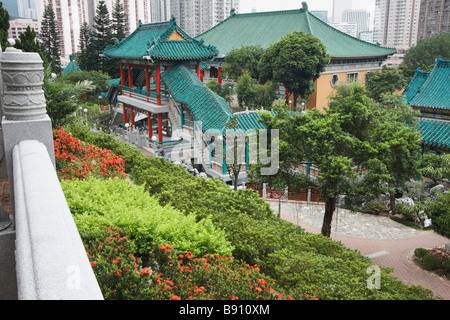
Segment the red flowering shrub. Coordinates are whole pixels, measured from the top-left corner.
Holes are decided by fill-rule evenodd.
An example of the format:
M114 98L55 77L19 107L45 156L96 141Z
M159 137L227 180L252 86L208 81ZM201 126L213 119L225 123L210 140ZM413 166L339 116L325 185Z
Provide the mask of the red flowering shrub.
M53 130L55 158L56 162L57 172L60 180L65 179L69 180L86 178L89 174L97 178L125 177L124 160L113 153L109 150L103 150L88 144L84 144L72 137L72 135L61 128L57 130Z
M184 300L226 299L230 300L281 299L290 299L291 297L284 294L282 290L276 287L274 281L261 274L258 266L252 266L237 261L231 257L223 257L217 254L208 254L198 258L193 256L191 252L174 254L172 247L163 245L153 247L153 250L145 260L134 256L135 247L127 232L118 228L107 228L102 235L96 235L82 230L81 233L89 258L105 299L125 299Z

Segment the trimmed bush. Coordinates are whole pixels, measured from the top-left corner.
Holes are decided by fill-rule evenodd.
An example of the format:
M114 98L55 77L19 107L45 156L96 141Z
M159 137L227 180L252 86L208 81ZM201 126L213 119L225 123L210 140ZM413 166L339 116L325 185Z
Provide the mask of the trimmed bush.
M227 255L232 253L233 247L226 239L225 232L214 227L211 219L205 218L198 222L194 214L186 215L170 206L161 206L158 201L147 193L142 186L136 186L120 179L101 180L92 178L84 180L62 181L61 184L65 194L67 202L79 230L89 230L94 238L96 233L100 233L107 226L123 227L130 231L131 236L136 244L138 253L143 254L150 251L153 245L163 243L171 246L178 252L191 251L195 254L217 253Z
M445 260L447 261L442 262L442 266L445 273L447 277L450 277L450 260Z
M427 253L428 255L428 250L424 248L418 248L414 250L414 254L419 258L423 258Z
M432 271L438 269L440 266L440 261L437 257L430 254L427 254L423 256L422 261L423 265L426 270Z

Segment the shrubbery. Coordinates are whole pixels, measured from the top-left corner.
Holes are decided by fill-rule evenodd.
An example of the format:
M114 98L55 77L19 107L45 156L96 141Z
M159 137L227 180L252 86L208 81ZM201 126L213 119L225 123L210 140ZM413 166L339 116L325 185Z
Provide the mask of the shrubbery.
M382 268L380 290L367 289L367 268L373 264L360 254L344 247L341 243L333 241L327 237L305 233L301 228L275 217L267 204L252 190L234 191L220 181L213 179L207 180L190 175L184 168L170 163L160 158L145 157L136 149L128 145L117 142L113 137L102 133L95 134L82 127L75 127L70 131L78 138L102 148L109 149L125 160L125 168L135 183L139 184L163 206L169 205L188 216L194 214L199 221L210 219L216 228L224 231L227 239L234 248L232 252L234 259L242 260L249 265L260 265L261 273L270 277L289 294L295 299L301 299L314 293L318 299L429 299L433 297L431 291L418 287L409 287L389 275L390 270ZM170 243L162 241L165 245Z
M85 243L86 250L104 296L107 300L131 300L136 299L143 300L150 299L157 300L178 299L195 300L222 300L291 299L281 288L277 287L272 279L261 274L258 266L253 266L237 261L232 256L222 256L218 254L207 254L195 257L191 251L176 254L171 246L162 244L152 246L152 250L143 258L136 255L136 246L132 236L125 229L109 226L94 232L88 229L81 229L80 233Z
M89 178L84 180L65 181L61 182L69 207L79 230L89 230L93 236L110 225L127 229L136 244L138 253L143 254L150 251L153 245L163 243L170 245L178 252L192 251L195 255L210 253L219 253L225 255L231 254L233 248L226 239L225 232L214 227L211 219L207 218L197 222L195 215L186 215L170 206L161 206L157 200L144 191L143 187L130 184L126 181L117 179L101 180Z
M420 263L423 268L427 270L436 272L439 274L443 274L450 278L450 250L441 247L430 249L420 248L415 249L414 254L417 259Z

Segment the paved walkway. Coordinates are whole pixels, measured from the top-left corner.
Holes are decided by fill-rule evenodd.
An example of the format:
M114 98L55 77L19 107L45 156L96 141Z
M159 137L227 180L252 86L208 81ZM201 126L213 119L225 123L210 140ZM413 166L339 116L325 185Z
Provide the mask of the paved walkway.
M450 300L450 282L440 278L416 266L412 259L414 250L419 247L430 248L443 246L450 242L450 240L432 231L424 231L412 229L394 221L388 217L357 213L338 208L333 219L331 238L340 242L347 247L358 251L362 254L369 257L375 264L395 269L391 275L408 285L417 285L433 291L435 295L445 300ZM323 204L313 204L290 202L281 202L281 217L286 220L298 225L310 233L320 233L323 218L324 208ZM274 212L278 212L278 201L269 201Z

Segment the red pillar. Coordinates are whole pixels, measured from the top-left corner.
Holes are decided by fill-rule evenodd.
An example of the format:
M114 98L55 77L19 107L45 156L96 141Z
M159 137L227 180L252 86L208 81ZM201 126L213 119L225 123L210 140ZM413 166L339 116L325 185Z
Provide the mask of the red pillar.
M222 69L220 66L218 69L218 83L221 84L222 84L222 80L221 75Z
M201 81L201 74L200 67L200 63L197 63L196 67L196 71L197 75Z
M200 78L201 82L203 82L204 74L204 70L201 70L200 74Z
M132 96L131 93L131 88L133 88L133 84L132 73L131 66L132 65L128 64L128 85L130 88L130 97Z
M126 104L122 104L123 108L123 113L124 125L124 127L127 122L127 115Z
M147 112L148 126L148 135L149 139L152 139L153 135L152 132L152 128L151 113L149 112Z
M158 138L159 142L162 142L163 141L162 132L162 115L160 112L158 115Z
M124 86L125 86L125 75L123 65L123 63L120 63L120 69L121 81L121 85Z
M133 131L135 124L134 108L131 106L130 105L130 109L131 125L131 131Z
M149 72L148 65L145 65L146 81L146 91L149 92L150 92L150 77ZM149 96L147 93L147 102L149 102Z
M156 64L156 85L157 101L157 105L161 105L161 95L160 76L160 68L159 64Z
M289 96L288 90L286 88L285 90L285 100L288 100Z

